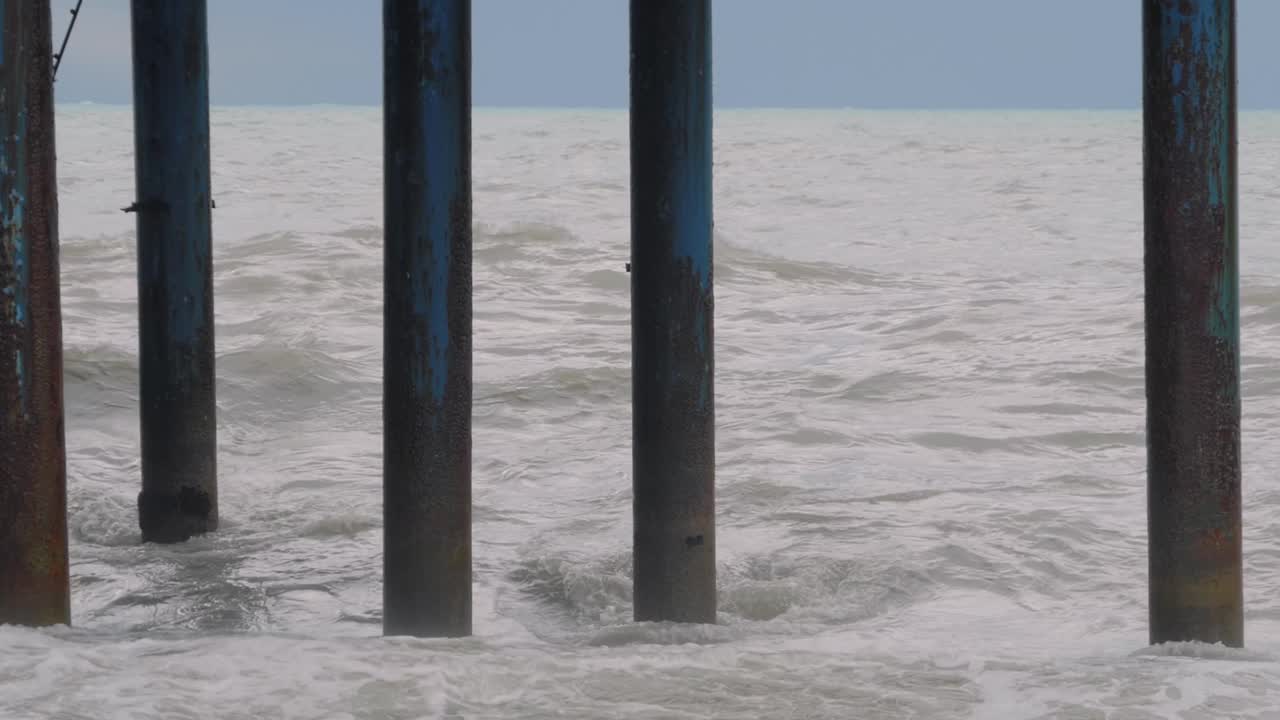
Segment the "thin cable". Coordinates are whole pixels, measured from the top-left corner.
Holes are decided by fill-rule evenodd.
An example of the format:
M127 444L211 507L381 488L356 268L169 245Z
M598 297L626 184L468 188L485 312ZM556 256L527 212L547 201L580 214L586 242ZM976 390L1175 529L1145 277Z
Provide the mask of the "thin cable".
M53 57L54 61L52 73L54 82L56 79L56 75L73 29L77 20L83 0L77 0L75 8L71 10L71 20L63 39L60 49Z

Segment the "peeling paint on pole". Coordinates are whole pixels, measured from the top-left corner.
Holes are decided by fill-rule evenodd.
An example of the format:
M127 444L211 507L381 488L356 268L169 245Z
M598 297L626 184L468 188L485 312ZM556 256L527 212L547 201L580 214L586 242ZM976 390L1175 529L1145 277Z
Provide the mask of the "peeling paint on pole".
M632 294L633 394L634 588L636 620L714 623L716 619L715 454L712 210L711 8L709 0L630 0L631 286Z
M1240 432L1240 365L1235 0L1144 0L1144 159L1148 496L1151 642L1196 641L1243 645Z
M50 625L70 623L69 570L67 548L65 445L54 135L51 22L49 0L0 1L0 363L0 624Z

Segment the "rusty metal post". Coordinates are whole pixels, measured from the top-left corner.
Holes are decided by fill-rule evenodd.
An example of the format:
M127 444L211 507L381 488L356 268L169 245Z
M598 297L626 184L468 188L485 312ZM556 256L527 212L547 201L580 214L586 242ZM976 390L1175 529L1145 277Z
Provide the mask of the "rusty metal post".
M385 222L384 339L384 634L445 637L470 635L472 623L471 503L472 277L470 0L384 0L384 212Z
M1235 0L1143 0L1146 385L1147 401L1150 642L1193 641L1243 645L1240 429L1237 160Z
M143 541L178 542L218 528L216 428L208 90L208 60L205 0L132 0L131 10L137 199L129 210L137 212L142 488L137 502Z
M0 362L0 624L50 625L70 623L61 315L59 281L50 0L19 0L0 3Z
M634 612L636 620L715 623L717 609L714 505L715 481L713 360L711 11L709 0L630 0L631 291L632 295Z

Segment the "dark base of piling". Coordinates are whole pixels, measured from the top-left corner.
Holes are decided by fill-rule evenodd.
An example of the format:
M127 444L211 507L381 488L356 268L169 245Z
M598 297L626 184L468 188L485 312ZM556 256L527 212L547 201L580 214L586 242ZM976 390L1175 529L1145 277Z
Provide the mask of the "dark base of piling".
M1180 642L1199 642L1209 644L1221 644L1227 647L1240 648L1244 646L1244 630L1242 617L1238 604L1214 608L1180 608L1162 613L1152 613L1150 639L1152 645Z
M218 525L218 519L209 494L200 488L184 487L175 493L140 492L138 498L139 521L144 542L169 543L183 542L195 536L215 531Z
M9 624L31 627L42 627L70 624L70 607L69 594L65 587L57 586L35 592L28 592L13 602L0 603L0 625Z
M650 532L635 532L634 537L634 619L638 622L665 622L713 624L717 622L717 578L714 523L705 514L696 529L664 528L661 523L650 523Z
M1150 644L1155 645L1172 642L1200 642L1210 644L1220 643L1228 647L1243 647L1244 641L1242 564L1239 544L1225 548L1227 557L1201 577L1166 575L1157 566L1150 582L1149 598Z

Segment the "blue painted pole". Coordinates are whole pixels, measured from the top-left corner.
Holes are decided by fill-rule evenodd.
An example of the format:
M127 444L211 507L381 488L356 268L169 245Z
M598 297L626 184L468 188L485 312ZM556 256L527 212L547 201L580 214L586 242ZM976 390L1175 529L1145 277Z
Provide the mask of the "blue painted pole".
M0 3L0 624L48 625L70 623L61 315L59 283L50 0L12 0Z
M470 0L384 0L384 192L385 242L384 313L384 634L445 637L470 635L472 626L471 494L472 276Z
M1238 242L1235 0L1143 0L1146 381L1147 395L1150 642L1193 641L1243 645L1240 425L1241 418Z
M206 0L131 0L137 199L129 211L137 212L142 488L137 502L143 541L180 542L217 528L216 427L208 88Z
M632 292L634 612L636 620L715 623L717 612L714 508L715 478L713 363L711 13L709 0L630 0L631 287Z

